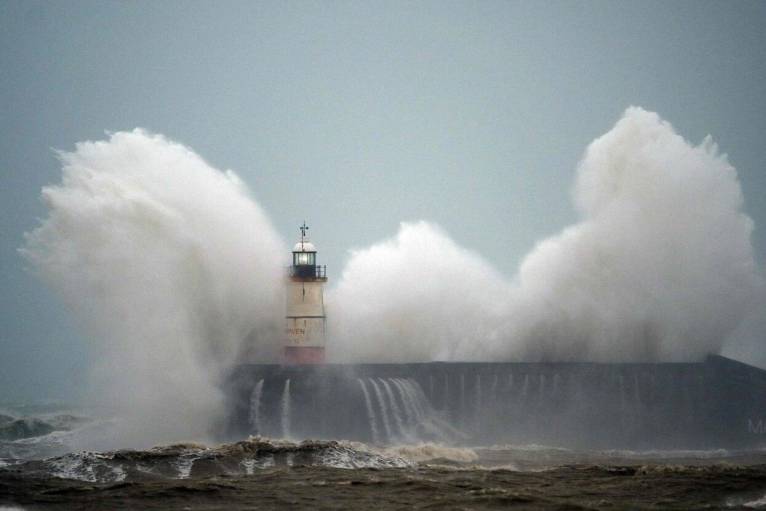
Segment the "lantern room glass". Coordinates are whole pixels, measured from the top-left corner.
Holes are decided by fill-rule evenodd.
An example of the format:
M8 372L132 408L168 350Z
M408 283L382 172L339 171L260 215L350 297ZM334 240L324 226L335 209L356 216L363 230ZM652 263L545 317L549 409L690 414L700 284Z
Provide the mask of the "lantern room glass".
M316 254L312 252L294 252L294 266L315 266L315 258Z

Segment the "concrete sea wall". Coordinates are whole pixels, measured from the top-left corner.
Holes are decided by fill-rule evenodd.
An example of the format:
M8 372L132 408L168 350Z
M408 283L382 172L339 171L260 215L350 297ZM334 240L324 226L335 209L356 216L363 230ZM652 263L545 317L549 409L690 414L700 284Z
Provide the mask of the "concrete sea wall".
M715 355L699 363L629 364L571 363L432 363L331 365L315 366L241 365L234 370L226 387L229 401L228 436L235 437L258 434L273 437L345 439L384 444L405 442L436 441L467 444L533 443L581 448L675 449L766 446L766 371Z

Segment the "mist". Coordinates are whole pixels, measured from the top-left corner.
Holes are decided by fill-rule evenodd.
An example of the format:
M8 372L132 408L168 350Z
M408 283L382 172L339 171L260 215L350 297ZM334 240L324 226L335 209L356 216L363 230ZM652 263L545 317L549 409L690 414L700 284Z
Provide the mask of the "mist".
M656 114L632 106L611 130L590 144L579 165L572 195L580 218L577 223L538 243L511 278L503 276L479 256L457 245L441 228L428 223L403 223L395 238L352 252L339 283L328 299L333 354L342 360L396 361L463 360L583 361L699 361L708 353L719 353L727 338L758 305L763 286L750 243L753 221L743 213L743 198L736 172L709 137L694 147Z
M93 368L86 400L113 408L123 425L115 435L120 446L207 438L212 422L223 413L223 396L218 386L227 369L252 351L273 359L282 325L282 264L286 247L236 174L214 169L189 149L162 136L137 130L112 134L106 141L78 143L74 151L58 153L63 169L62 184L43 188L42 196L50 213L38 228L29 234L23 253L46 283L56 290L90 339Z
M327 298L329 332L328 355L334 360L346 362L359 361L389 361L476 360L486 356L488 345L500 343L499 326L507 317L508 305L513 289L503 276L477 254L458 245L439 226L422 221L413 223L403 223L395 237L367 248L353 251L336 288L332 289Z

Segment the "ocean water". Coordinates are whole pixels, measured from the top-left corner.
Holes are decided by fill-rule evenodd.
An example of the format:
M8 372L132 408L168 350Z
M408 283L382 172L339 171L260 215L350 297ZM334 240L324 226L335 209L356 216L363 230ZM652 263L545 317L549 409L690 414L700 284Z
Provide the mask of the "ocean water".
M726 449L630 451L626 450L590 451L543 445L503 445L477 446L423 442L372 445L353 441L306 440L300 441L255 437L218 445L186 443L139 450L86 451L75 447L90 436L107 434L113 422L58 407L15 409L0 414L0 510L105 508L110 509L333 509L356 508L394 509L415 508L460 509L729 509L766 509L766 450L731 451Z

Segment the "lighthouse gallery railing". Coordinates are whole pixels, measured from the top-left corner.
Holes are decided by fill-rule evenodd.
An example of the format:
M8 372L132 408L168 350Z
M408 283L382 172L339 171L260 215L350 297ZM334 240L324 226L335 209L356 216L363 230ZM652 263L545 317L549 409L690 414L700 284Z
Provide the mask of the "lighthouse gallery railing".
M299 265L293 265L288 267L288 272L290 277L315 278L326 278L326 265L307 266Z

